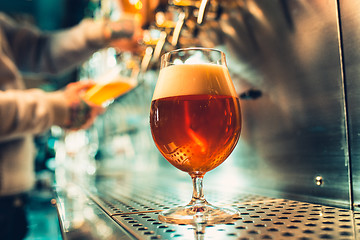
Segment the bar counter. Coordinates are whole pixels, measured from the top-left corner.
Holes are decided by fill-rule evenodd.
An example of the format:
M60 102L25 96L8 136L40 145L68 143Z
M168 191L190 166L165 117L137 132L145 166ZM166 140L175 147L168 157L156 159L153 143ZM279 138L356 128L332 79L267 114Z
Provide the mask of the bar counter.
M146 174L125 173L114 176L98 176L88 187L69 183L66 187L59 187L55 188L57 208L63 239L187 239L319 239L357 239L359 235L360 213L346 209L281 198L268 197L240 190L230 185L216 184L216 174L204 178L205 197L210 203L220 206L232 206L239 210L239 217L230 222L225 222L217 224L178 225L161 223L158 219L158 215L161 211L175 206L187 204L191 197L192 189L190 177L182 176L158 172Z

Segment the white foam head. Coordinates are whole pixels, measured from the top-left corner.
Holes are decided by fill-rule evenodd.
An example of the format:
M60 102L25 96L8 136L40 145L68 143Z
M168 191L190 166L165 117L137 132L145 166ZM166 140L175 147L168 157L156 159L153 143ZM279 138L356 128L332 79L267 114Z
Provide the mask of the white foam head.
M159 75L153 96L153 100L167 97L185 95L199 95L204 94L233 96L236 97L236 92L227 68L225 66L213 64L181 64L177 65L172 65L161 69Z

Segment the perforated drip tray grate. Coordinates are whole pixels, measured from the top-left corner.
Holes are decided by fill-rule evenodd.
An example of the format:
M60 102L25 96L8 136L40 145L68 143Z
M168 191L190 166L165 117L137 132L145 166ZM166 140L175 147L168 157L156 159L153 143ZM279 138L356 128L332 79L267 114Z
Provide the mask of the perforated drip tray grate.
M125 184L107 183L97 188L102 190L90 194L90 198L98 204L111 218L128 231L137 239L177 239L181 240L198 239L297 239L301 240L314 239L356 239L356 234L359 233L360 213L344 209L284 199L279 199L244 193L230 194L216 194L209 193L207 198L212 204L236 207L240 213L239 218L234 219L234 222L214 225L173 225L163 223L158 220L158 213L171 207L185 204L189 193L178 188L174 192L168 189L139 185L126 186Z

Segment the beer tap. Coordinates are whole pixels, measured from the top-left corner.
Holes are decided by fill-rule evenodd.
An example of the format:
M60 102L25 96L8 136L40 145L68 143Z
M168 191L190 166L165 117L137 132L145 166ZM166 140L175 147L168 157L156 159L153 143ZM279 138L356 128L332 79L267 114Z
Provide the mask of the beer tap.
M158 62L160 58L161 53L165 45L167 37L167 33L164 31L163 30L160 34L160 36L159 40L158 40L154 50L153 59L153 61Z
M209 0L202 0L200 5L197 18L197 22L199 25L203 24L204 21L205 11L208 4Z
M186 29L186 33L181 36L186 35L187 40L192 39L193 43L197 37L201 27L200 26L205 24L206 20L218 20L222 12L221 7L220 1L214 0L169 0L169 7L182 10L179 16L176 27L173 34L173 38L171 42L173 46L178 45L180 36L181 29ZM191 43L191 40L186 42Z
M170 5L180 7L184 9L184 10L187 14L186 19L190 19L192 14L195 18L197 24L200 25L204 24L206 19L210 19L217 20L220 16L222 12L221 3L220 1L216 0L171 0L169 1ZM227 2L226 0L224 1Z
M176 47L179 39L181 30L184 24L185 18L185 13L182 11L158 11L155 15L155 22L154 27L151 31L161 32L155 36L151 36L151 34L147 34L147 35L144 39L144 45L152 45L154 48L153 56L153 60L158 61L162 51L167 43L169 43L171 48Z
M176 24L176 22L170 19L168 19L167 15L169 15L169 13L166 13L162 11L160 11L156 13L155 18L155 23L157 28L163 30L168 34L175 28Z
M159 29L150 29L145 32L144 37L142 43L143 45L147 46L145 52L141 66L142 71L144 71L150 68L151 63L156 64L159 62L159 59L163 50L164 49L167 42L167 38L168 34L164 30L160 31Z
M148 69L150 64L151 58L152 60L153 48L149 46L149 47L146 48L140 64L140 71L142 72L146 72Z
M167 13L163 11L160 11L156 13L155 20L156 27L160 30L161 30L160 37L157 42L158 43L156 49L160 49L154 52L159 55L160 55L161 50L164 46L166 42L167 38L167 36L169 36L179 29L178 22L177 22L169 18L169 14L172 19L174 14L169 12Z
M182 11L179 15L178 20L176 24L175 28L173 32L171 43L171 45L175 47L178 43L181 31L181 30L183 27L185 19L185 13L183 12Z
M178 15L178 19L177 21L176 28L174 31L172 45L175 46L179 43L178 42L181 30L184 28L194 36L191 37L195 38L197 34L197 29L196 18L194 14L194 11L200 7L200 1L198 0L170 0L169 3L170 10L171 8L173 12L180 12Z

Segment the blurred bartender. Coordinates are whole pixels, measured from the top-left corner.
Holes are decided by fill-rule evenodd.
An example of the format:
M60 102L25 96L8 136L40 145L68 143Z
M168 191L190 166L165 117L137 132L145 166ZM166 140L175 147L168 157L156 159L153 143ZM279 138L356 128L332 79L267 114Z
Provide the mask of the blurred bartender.
M35 179L34 168L34 162L35 150L33 140L33 136L48 130L51 126L55 125L68 129L81 129L89 127L102 109L85 102L81 98L81 93L91 86L92 82L83 81L69 84L64 90L52 92L45 92L39 89L25 89L22 73L26 72L59 74L77 66L90 57L95 52L114 43L121 50L134 50L142 33L140 26L133 18L122 18L115 22L100 20L95 21L88 19L70 29L52 33L45 33L38 30L17 24L4 14L0 14L0 239L21 239L26 235L26 219L23 207L26 200L26 193L33 187ZM22 230L21 226L25 226Z

